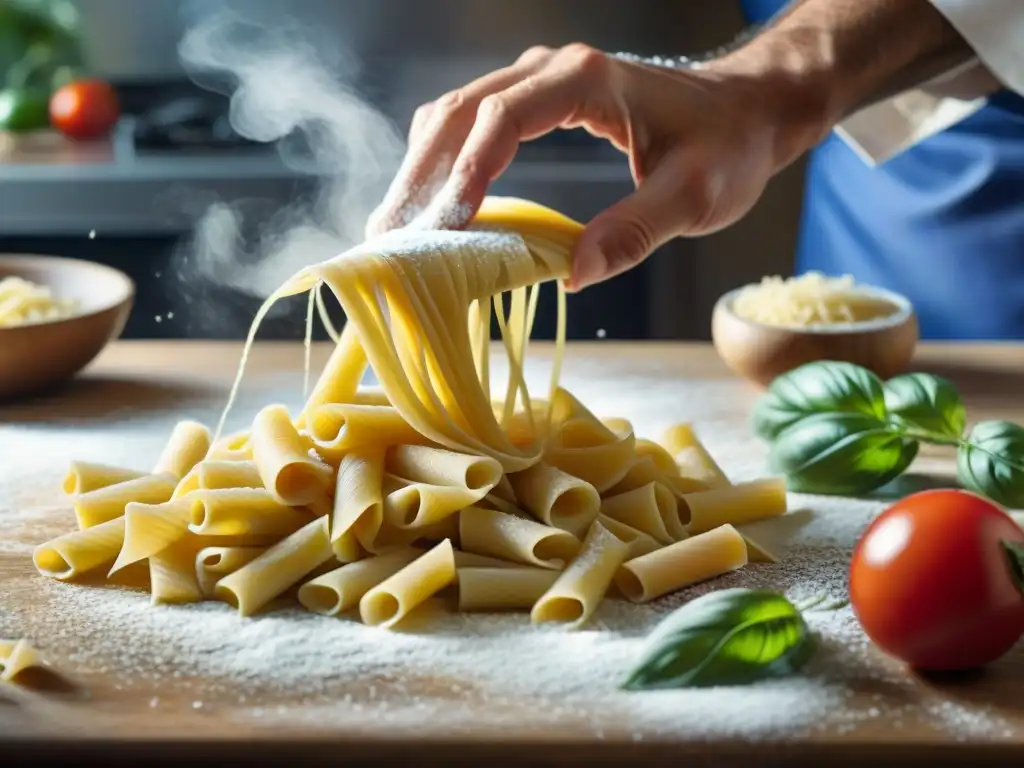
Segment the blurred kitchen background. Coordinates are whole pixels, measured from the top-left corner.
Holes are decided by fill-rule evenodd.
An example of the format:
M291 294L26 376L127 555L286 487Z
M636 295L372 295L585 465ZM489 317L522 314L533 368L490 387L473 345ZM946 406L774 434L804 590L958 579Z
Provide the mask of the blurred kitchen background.
M351 86L394 121L403 136L415 106L505 63L532 45L582 41L604 50L654 54L697 54L729 42L744 26L736 3L681 0L216 0L55 0L38 3L22 0L22 5L45 5L74 38L73 67L113 83L119 95L123 117L107 140L75 143L50 136L4 136L0 158L0 252L46 253L100 261L127 271L138 284L136 305L125 332L127 338L242 338L260 299L225 285L197 285L199 278L175 268L182 249L192 248L194 226L210 204L242 202L258 224L296 199L310 198L321 183L316 168L295 169L284 162L276 148L240 137L228 124L228 98L195 86L181 63L177 45L197 12L225 6L261 24L300 23L309 29L308 44L320 47L335 65L344 52ZM586 339L708 339L712 304L722 292L766 274L791 273L804 168L798 164L777 177L756 209L744 221L712 237L673 242L636 270L570 298L570 337ZM576 132L560 132L524 146L514 166L496 186L495 193L534 199L584 220L633 189L625 159L609 147ZM262 338L299 338L306 302L294 301L263 328ZM553 325L551 290L538 316L537 335L550 338ZM0 45L16 48L22 42L0 15ZM20 0L0 0L1 15ZM13 58L0 49L0 62L9 67Z

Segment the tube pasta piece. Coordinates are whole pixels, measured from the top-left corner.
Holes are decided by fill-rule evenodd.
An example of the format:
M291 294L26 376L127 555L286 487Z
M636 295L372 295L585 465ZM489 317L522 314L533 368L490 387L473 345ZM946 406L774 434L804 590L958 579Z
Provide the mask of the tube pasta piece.
M180 499L153 506L131 502L125 509L124 542L121 551L111 569L110 575L131 564L156 555L186 535L192 515L193 503L190 499Z
M459 610L464 612L510 610L531 608L554 584L560 574L556 571L527 567L511 567L507 568L459 568L457 573Z
M312 571L332 559L334 555L329 537L328 518L320 517L295 532L238 570L222 578L215 586L215 596L237 607L240 615L245 616L251 615L276 597L283 593Z
M605 515L598 515L598 520L604 527L621 540L630 546L627 559L639 557L662 548L663 545L647 533Z
M746 543L748 563L765 563L770 564L779 562L776 555L754 540L748 534L742 533L742 537Z
M209 536L289 535L310 521L308 513L280 504L264 489L218 489L196 491L189 498L191 505L189 528L193 533Z
M455 581L456 573L453 548L449 540L445 540L364 594L359 602L360 617L364 624L389 628L407 616L409 612Z
M332 540L339 540L351 531L363 548L373 552L372 548L383 521L383 497L382 490L384 466L384 447L375 445L356 448L347 453L341 461L337 475L331 526Z
M786 479L782 477L771 477L683 496L690 513L688 529L691 535L703 533L728 523L737 525L784 514L787 510Z
M195 465L177 484L171 498L172 501L179 499L199 489L199 465Z
M495 497L513 506L517 505L518 501L508 476L503 474L498 482L487 496Z
M298 600L307 610L329 616L335 616L358 606L361 599L366 593L400 571L423 554L423 549L405 548L342 566L303 584L298 590Z
M457 569L470 568L483 568L487 569L498 568L517 568L522 566L516 563L473 553L468 552L461 550L454 550L454 558Z
M409 425L397 410L391 406L363 405L344 403L328 403L318 407L309 415L309 431L318 453L328 461L337 462L348 450L371 445L387 445L424 443L429 442Z
M680 475L680 470L673 456L661 445L653 441L645 439L636 439L634 448L637 458L648 458L663 475L671 477Z
M104 464L79 461L73 461L62 483L63 492L68 495L76 495L86 493L146 476L149 473Z
M12 640L0 639L0 682L14 682L19 675L30 669L42 666L43 662L37 650L24 639Z
M476 495L476 500L480 499L494 488L502 478L502 467L494 458L466 455L439 448L417 445L400 445L389 449L386 456L386 467L389 472L411 481L441 486L449 486L464 489Z
M206 460L197 465L197 473L198 489L252 488L256 489L264 487L260 473L255 461L240 461Z
M706 484L711 489L729 486L731 482L695 434L690 425L685 423L673 426L665 432L659 442L674 457L682 476L696 479Z
M679 518L679 513L676 498L668 488L660 483L654 482L631 491L604 499L601 504L601 514L624 523L645 533L665 545L686 537L686 530Z
M417 482L395 490L387 494L383 501L382 507L384 519L393 526L402 529L421 529L438 523L481 499L476 492L462 488L421 483Z
M213 442L205 458L209 460L226 461L246 461L252 459L252 449L249 432L245 431L223 437Z
M746 542L732 525L723 525L717 528L624 563L616 574L615 584L627 599L639 603L648 602L685 587L742 568L748 561Z
M465 551L549 569L560 570L579 552L580 541L569 532L496 511L471 506L459 514L459 528L460 548Z
M539 462L528 469L508 476L511 485L520 504L535 517L551 526L565 530L578 536L582 535L596 518L601 504L600 496L595 488L588 483L544 462Z
M634 460L624 477L616 485L605 492L605 496L615 496L647 485L652 482L656 482L666 486L679 498L683 494L707 490L708 486L703 482L690 478L666 475L658 469L653 460L647 455Z
M632 433L613 435L610 441L598 444L589 444L595 433L592 423L580 420L571 420L564 423L545 450L544 460L572 476L589 483L600 493L614 486L624 477L633 460L635 439Z
M308 424L312 414L318 407L330 403L348 403L353 401L359 389L359 385L366 370L368 362L355 325L351 323L346 323L339 340L325 366L324 370L302 410L299 423Z
M177 483L177 478L169 473L152 474L95 490L77 496L73 503L79 528L84 529L110 521L123 515L127 504L134 502L146 504L159 504L169 501Z
M175 604L198 602L204 599L195 568L197 554L204 547L201 537L190 534L173 543L160 552L149 557L149 568L151 599L152 604L168 603Z
M238 547L208 546L200 549L195 558L194 567L201 594L205 597L214 597L215 583L225 576L236 571L264 553L267 547Z
M619 417L610 417L601 419L601 423L610 430L615 433L632 433L634 430L632 423L627 419Z
M629 545L617 538L596 520L588 532L580 552L549 589L534 605L531 611L531 621L535 624L547 622L564 622L575 628L583 625L592 615L606 594L617 569L624 562L629 550Z
M114 562L124 542L125 517L119 517L107 522L60 536L37 547L33 554L34 564L41 575L64 581L70 580Z
M153 474L169 473L180 480L198 463L205 458L211 446L211 437L209 429L204 425L196 421L187 420L176 423L168 441L153 470Z
M309 455L310 445L298 432L292 423L285 408L279 405L272 405L263 408L254 419L252 431L253 455L264 486L279 503L291 506L303 506L323 495L333 478L333 472L329 466L318 461Z

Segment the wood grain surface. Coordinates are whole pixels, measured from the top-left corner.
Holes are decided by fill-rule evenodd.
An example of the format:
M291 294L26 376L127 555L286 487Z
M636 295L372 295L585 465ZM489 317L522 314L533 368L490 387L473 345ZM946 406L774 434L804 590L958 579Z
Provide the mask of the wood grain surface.
M479 718L452 724L404 719L398 724L334 716L327 722L274 716L275 712L306 705L279 690L265 694L266 715L258 720L236 716L243 706L230 688L183 676L135 676L136 666L119 665L116 647L104 668L76 669L74 648L66 644L47 656L57 674L39 676L27 685L0 685L0 766L23 760L97 758L119 764L269 763L366 765L408 759L419 764L607 765L633 763L676 765L893 764L919 758L933 764L1020 764L1024 756L1024 646L984 674L959 680L922 681L912 689L922 705L921 718L902 700L902 718L876 717L853 728L828 727L830 713L822 712L824 726L796 739L657 738L636 742L626 728L609 721L600 738L569 721L537 717L522 700L522 720L488 717L486 700L479 703ZM110 418L189 415L198 401L223 397L234 373L240 345L220 342L122 342L112 345L83 376L63 389L32 400L0 404L0 493L18 487L5 462L19 447L3 428L26 430L42 441L48 429L76 424L86 431ZM632 389L672 386L673 382L704 381L735 406L728 416L742 430L758 391L731 376L707 344L597 342L571 345L566 369L582 365ZM1024 347L1013 345L922 346L912 367L948 376L964 393L970 420L1009 418L1024 422ZM40 579L23 550L0 547L0 636L13 627L5 617L25 614L40 597ZM302 349L295 343L262 343L253 350L246 387L258 399L261 383L301 379ZM946 701L958 706L982 706L1004 722L999 738L962 736L927 723L922 708ZM49 498L54 514L19 515L0 498L2 535L33 546L68 529L67 510ZM441 694L451 682L426 675L420 681L376 681L376 697L398 703L414 689ZM922 460L940 474L954 469L949 456L926 452ZM853 693L885 710L887 691L867 688ZM328 350L321 345L314 350L314 365L324 363ZM103 642L82 629L81 645ZM531 352L543 359L551 350L539 343ZM353 681L352 694L359 697L363 681ZM201 690L202 707L193 706Z

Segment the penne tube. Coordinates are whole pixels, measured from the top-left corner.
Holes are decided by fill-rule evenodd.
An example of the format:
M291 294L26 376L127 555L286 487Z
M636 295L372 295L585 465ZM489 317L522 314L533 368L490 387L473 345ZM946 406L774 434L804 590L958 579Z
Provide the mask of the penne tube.
M742 568L748 561L746 542L732 525L725 525L624 563L615 576L616 587L630 601L644 603L691 585Z
M457 569L470 568L490 568L522 567L517 563L459 550L454 550L454 556L455 564Z
M179 499L199 489L199 465L195 465L177 484L171 498L172 501Z
M189 529L194 533L208 536L289 535L309 522L310 517L307 512L280 504L264 489L219 489L195 491L189 498L191 502Z
M407 616L412 610L455 581L456 573L453 549L450 540L445 540L431 549L384 581L366 592L359 601L360 618L366 625L390 628Z
M478 493L463 488L422 483L414 483L391 491L385 497L382 504L383 517L392 526L402 529L421 529L438 523L480 500Z
M399 445L389 449L386 456L386 469L392 474L415 483L463 489L474 496L474 501L479 501L497 485L502 478L502 466L494 459L489 457L471 456L439 448L417 445Z
M214 590L215 596L235 606L241 616L249 616L283 593L311 572L333 558L327 517L319 517L263 553L241 568L218 581Z
M679 476L680 470L672 454L661 445L653 441L645 439L636 439L634 448L636 457L640 459L649 459L662 474L668 477Z
M627 559L638 557L660 549L663 545L647 533L605 515L598 515L598 521L609 531L622 541L629 545L629 551L627 555Z
M333 479L333 469L309 455L310 443L300 435L291 421L285 408L279 405L270 405L262 409L254 419L251 438L253 446L253 456L265 488L281 505L300 506L310 503L325 494Z
M603 527L600 522L595 521L588 532L580 552L549 589L534 605L531 611L531 621L535 624L547 622L561 622L576 628L583 625L594 613L606 594L616 572L628 554L629 546Z
M601 502L598 492L592 485L543 462L538 462L528 469L509 475L508 479L521 506L539 520L553 527L568 531L577 536L582 536L597 516Z
M178 422L172 431L168 442L155 465L152 474L168 473L180 480L197 464L205 458L211 446L211 434L206 426L196 421L186 420Z
M78 461L73 461L62 483L63 492L68 495L76 495L85 493L143 477L149 473L104 464Z
M208 546L200 549L196 556L194 566L200 591L204 597L214 597L215 583L225 576L238 570L265 552L267 548L258 546L242 547Z
M320 406L330 403L347 403L352 401L358 393L360 383L368 365L368 360L354 323L346 323L341 333L340 338L326 364L323 372L303 407L300 417L300 424L308 424L314 411Z
M459 610L465 612L529 609L553 586L559 575L557 571L526 567L505 568L459 568L457 574L459 597Z
M195 567L196 557L202 546L202 538L190 534L179 539L160 552L149 557L149 567L151 603L155 605L162 603L177 604L199 602L204 596L199 584Z
M384 449L380 446L367 446L351 450L342 460L338 469L332 514L332 540L337 541L351 532L362 546L370 551L383 523L382 496Z
M392 404L388 396L383 389L377 386L360 386L352 399L352 403L358 405L391 406Z
M682 498L689 511L688 529L691 535L702 533L726 524L738 525L784 514L787 510L787 486L785 477L771 477L687 495Z
M146 504L159 504L170 500L177 483L177 478L169 473L148 475L91 491L75 497L73 504L79 528L84 529L107 522L124 515L127 504L134 502Z
M307 610L329 616L335 616L358 606L364 594L401 570L423 554L423 549L405 548L342 566L303 584L298 590L298 600Z
M570 420L564 424L555 438L547 447L544 454L545 461L570 475L591 484L600 494L617 484L625 475L633 461L635 439L632 433L613 435L611 441L596 445L587 444L593 435L590 423Z
M569 532L497 511L470 506L459 514L459 532L460 548L464 551L548 569L560 570L579 552L580 542Z
M132 502L126 506L124 517L124 543L118 556L110 571L110 575L133 563L149 558L164 550L186 535L192 515L193 501L184 498L155 505L147 505Z
M608 429L614 433L622 434L635 432L632 423L627 419L619 417L610 417L601 419L601 423Z
M24 640L8 640L0 639L0 682L8 683L13 681L20 675L30 669L42 666L42 661L36 649Z
M119 517L101 524L59 536L37 547L33 554L33 561L40 575L64 581L78 577L115 561L124 541L125 517Z
M680 470L680 475L698 480L706 484L710 489L728 487L731 483L727 476L694 433L690 424L676 424L665 432L659 442L674 458Z
M245 461L252 460L252 450L249 431L244 431L223 437L213 443L205 458L206 460L227 461Z
M247 488L265 488L258 468L255 461L238 461L206 460L197 465L197 476L198 488L206 489Z
M622 479L614 486L605 492L606 497L614 496L643 487L654 481L668 487L679 498L682 494L707 490L708 486L704 483L695 479L671 475L667 475L660 470L649 456L643 456L635 459Z
M336 463L349 450L371 446L383 446L429 442L409 425L397 410L389 405L360 405L348 403L329 403L317 407L309 416L309 432L318 453L327 460Z
M678 504L674 495L668 488L660 483L652 482L647 485L625 493L604 499L601 504L601 514L624 523L645 533L665 545L686 537L686 529L680 520Z

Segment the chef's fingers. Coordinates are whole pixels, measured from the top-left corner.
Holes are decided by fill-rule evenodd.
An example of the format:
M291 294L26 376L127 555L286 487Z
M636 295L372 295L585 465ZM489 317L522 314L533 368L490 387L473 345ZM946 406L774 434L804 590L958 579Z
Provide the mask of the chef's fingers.
M685 150L676 150L657 165L632 194L600 213L587 226L574 249L572 274L565 286L572 292L615 276L639 264L656 249L676 236L701 231L717 196L721 193L722 179L705 173L688 161Z
M447 183L437 194L424 218L433 218L436 223L454 219L469 220L479 207L491 183L506 170L513 160L521 143L545 134L557 128L584 125L599 135L621 134L626 132L625 109L620 105L611 76L610 60L606 55L585 46L570 46L559 51L542 70L481 101L471 130L462 147Z
M408 151L384 199L367 221L366 234L370 236L409 224L429 202L448 176L453 163L472 128L480 102L488 96L520 81L542 65L553 54L549 48L537 47L526 51L514 64L486 75L461 88L448 93L436 101L419 108L414 115L410 131Z

